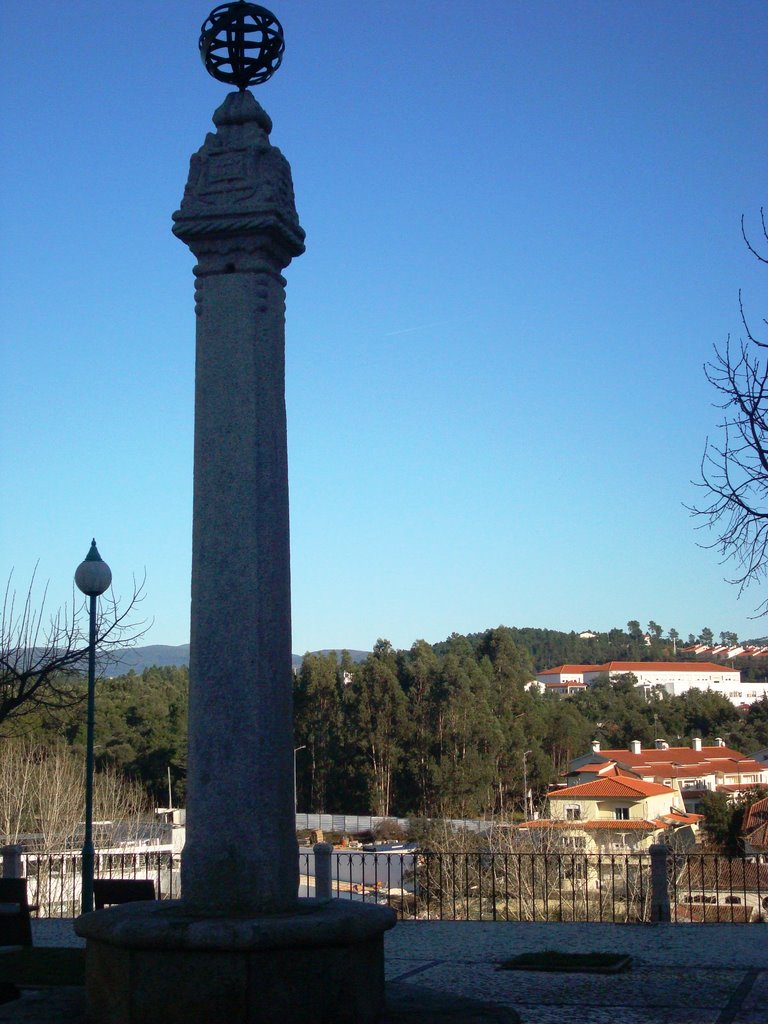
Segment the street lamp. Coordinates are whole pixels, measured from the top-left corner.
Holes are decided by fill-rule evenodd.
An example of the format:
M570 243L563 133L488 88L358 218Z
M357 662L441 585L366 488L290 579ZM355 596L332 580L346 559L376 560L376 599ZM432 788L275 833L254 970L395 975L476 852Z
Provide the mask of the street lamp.
M523 773L524 803L524 819L528 821L528 810L529 804L527 780L527 767L526 763L527 757L533 753L530 749L524 752L522 757Z
M96 599L109 588L112 578L110 567L101 559L94 539L85 560L78 566L75 575L75 582L79 590L89 598L88 694L87 707L86 772L85 799L85 835L82 853L82 913L93 911L94 848L92 831L93 819L94 726L95 712L95 657L96 635Z
M294 802L295 814L298 810L297 787L297 760L296 756L299 750L308 749L305 744L294 749Z

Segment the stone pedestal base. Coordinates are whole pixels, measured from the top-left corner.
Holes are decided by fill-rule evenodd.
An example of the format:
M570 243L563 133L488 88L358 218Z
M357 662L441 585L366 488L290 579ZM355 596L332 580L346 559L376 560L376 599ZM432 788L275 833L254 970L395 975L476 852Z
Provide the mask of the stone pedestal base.
M195 918L181 901L128 904L85 915L75 921L75 932L87 939L86 962L87 1021L91 1024L284 1024L305 1019L320 1024L374 1024L384 1004L383 933L395 924L395 913L389 908L336 900L324 903L299 899L296 912L255 918Z

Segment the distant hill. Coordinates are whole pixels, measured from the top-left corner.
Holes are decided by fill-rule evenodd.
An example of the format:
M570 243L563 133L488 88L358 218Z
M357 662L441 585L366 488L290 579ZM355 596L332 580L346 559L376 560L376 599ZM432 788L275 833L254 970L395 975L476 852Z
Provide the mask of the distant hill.
M110 660L105 672L106 676L113 677L124 675L132 670L138 674L150 667L185 666L189 665L189 643L177 646L161 645L150 645L123 649L110 656Z
M149 667L182 666L188 665L190 648L189 643L177 646L161 645L152 645L124 649L111 657L105 673L109 678L124 675L132 670L139 674ZM349 653L353 661L358 662L364 661L369 652L350 649ZM304 656L292 654L292 665L294 669L300 668ZM310 653L325 655L331 653L332 648ZM336 650L337 657L341 655L341 649Z
M347 649L347 653L349 654L352 661L356 663L362 662L367 658L370 653L369 651L353 650ZM327 655L334 652L340 660L343 649L323 649L318 651L308 652L317 655ZM293 666L295 670L301 666L303 660L303 656L294 655L292 657Z

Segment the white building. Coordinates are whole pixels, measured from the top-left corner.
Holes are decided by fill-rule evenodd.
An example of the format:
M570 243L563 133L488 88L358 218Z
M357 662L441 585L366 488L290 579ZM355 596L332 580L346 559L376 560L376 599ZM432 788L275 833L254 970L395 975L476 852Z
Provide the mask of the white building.
M716 692L736 705L753 703L768 694L768 683L758 682L742 682L740 670L709 662L634 662L612 661L600 665L594 664L587 665L567 664L537 673L537 680L544 684L545 691L560 695L567 686L590 685L601 675L606 673L613 678L628 673L635 674L638 687L648 691L660 685L669 696L679 696L694 688Z

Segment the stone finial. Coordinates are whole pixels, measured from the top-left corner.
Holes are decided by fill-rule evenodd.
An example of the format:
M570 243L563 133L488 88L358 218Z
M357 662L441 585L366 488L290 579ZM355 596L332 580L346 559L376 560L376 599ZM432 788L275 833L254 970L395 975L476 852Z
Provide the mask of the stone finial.
M191 158L189 176L180 208L173 216L173 233L190 247L200 261L221 262L219 273L249 268L240 264L244 255L257 253L270 257L281 268L303 252L305 235L297 217L290 167L280 150L270 144L271 120L249 91L228 95L213 117L217 130ZM222 248L222 240L230 243Z

